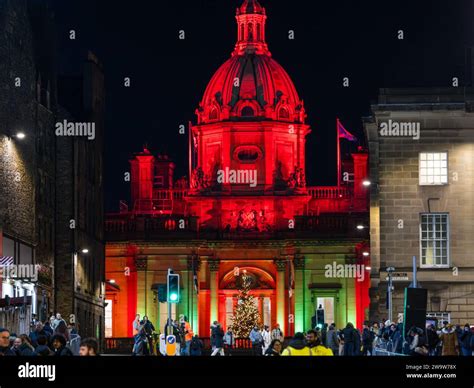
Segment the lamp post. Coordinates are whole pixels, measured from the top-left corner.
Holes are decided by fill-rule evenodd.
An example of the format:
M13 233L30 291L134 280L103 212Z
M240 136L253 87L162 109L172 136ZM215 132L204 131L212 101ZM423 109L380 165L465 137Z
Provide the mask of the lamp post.
M389 314L388 318L391 323L392 321L393 309L392 300L393 282L392 277L395 270L395 268L393 267L388 267L386 270L388 274L388 288L387 292L388 308L388 314Z

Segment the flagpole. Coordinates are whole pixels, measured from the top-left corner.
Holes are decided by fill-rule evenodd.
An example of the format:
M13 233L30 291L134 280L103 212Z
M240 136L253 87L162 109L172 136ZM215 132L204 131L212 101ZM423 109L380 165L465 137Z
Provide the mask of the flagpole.
M340 119L336 118L336 130L337 154L337 186L340 187L341 183L341 168L340 149L340 145L339 126L339 120Z
M190 120L188 123L188 149L189 147L188 154L188 160L189 158L188 165L189 173L188 178L188 182L191 183L192 171L193 166L193 162L192 157L193 159L193 153L192 149L193 145L192 136L192 128Z

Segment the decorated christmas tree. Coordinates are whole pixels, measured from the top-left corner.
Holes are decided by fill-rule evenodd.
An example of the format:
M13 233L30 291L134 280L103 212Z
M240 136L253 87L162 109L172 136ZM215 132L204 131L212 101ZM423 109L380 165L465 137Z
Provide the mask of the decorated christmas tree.
M251 279L245 272L238 277L239 291L238 302L232 318L233 325L232 325L234 334L238 338L247 338L249 335L252 328L260 323L260 317L258 309L255 303L254 297L250 295L251 283Z

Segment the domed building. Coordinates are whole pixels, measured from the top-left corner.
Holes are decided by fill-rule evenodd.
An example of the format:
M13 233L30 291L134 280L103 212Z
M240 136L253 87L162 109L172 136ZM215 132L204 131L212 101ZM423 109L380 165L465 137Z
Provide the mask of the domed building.
M244 272L251 280L251 292L256 301L261 323L273 327L278 323L287 336L314 327L316 309L325 309L325 323L335 322L339 327L350 321L360 326L367 317L369 272L364 272L358 277L332 275L329 270L369 265L366 230L359 230L356 225L368 225L368 194L362 183L367 178L367 154L362 151L353 154L345 169L351 179L338 186L308 186L305 177L306 137L312 132L306 121L305 106L288 74L272 56L266 42L266 11L257 0L244 0L236 12L237 40L231 56L212 76L196 109L197 120L189 129L189 176L174 179L174 164L167 155L155 155L147 149L134 155L131 161L131 204L122 203L120 212L108 215L106 225L107 240L106 255L106 278L115 280L107 285L107 325L109 337L130 337L135 314L147 315L162 331L167 317L167 303L161 303L158 291L165 282L168 267L181 275L181 303L171 305L173 315L185 314L194 331L204 338L208 337L211 323L218 320L226 328L233 324L232 317L239 298L239 278Z

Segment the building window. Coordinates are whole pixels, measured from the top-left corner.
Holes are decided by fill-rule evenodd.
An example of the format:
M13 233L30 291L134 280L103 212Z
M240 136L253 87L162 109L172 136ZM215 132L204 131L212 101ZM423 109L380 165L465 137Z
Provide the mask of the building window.
M154 180L154 187L157 188L163 188L164 186L164 176L160 175L155 175Z
M450 313L451 312L427 312L426 317L427 324L433 324L435 327L440 328L442 327L444 321L451 322Z
M105 302L105 338L109 338L113 337L113 300L108 298Z
M444 185L448 184L448 173L447 160L448 162L447 152L440 152L436 153L419 153L419 185Z
M449 215L445 213L428 213L426 214L421 214L420 233L421 263L422 267L449 267Z
M248 41L252 41L254 40L253 35L254 37L253 29L253 25L254 24L250 23L248 25L248 35L247 39Z

